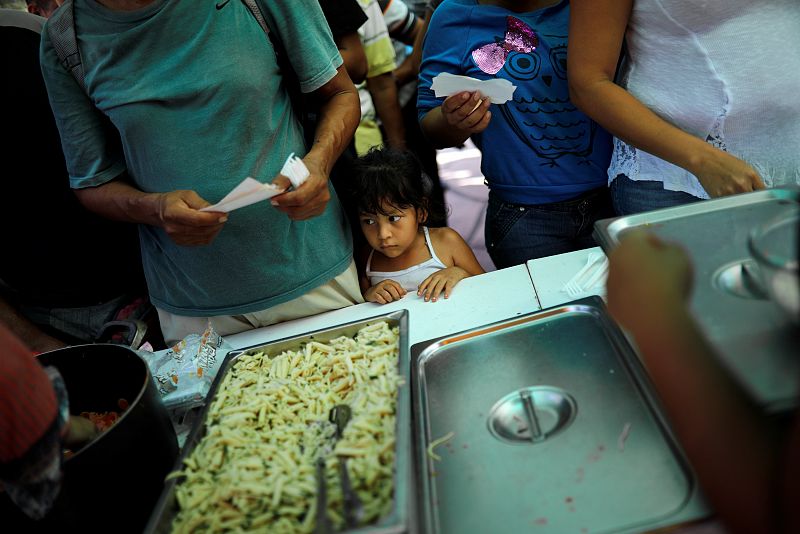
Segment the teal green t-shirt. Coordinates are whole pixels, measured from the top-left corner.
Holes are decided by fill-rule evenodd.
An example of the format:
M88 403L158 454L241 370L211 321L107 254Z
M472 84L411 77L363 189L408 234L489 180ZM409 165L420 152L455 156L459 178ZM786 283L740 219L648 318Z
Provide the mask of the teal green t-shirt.
M88 86L88 97L59 63L46 30L42 35L42 68L64 147L72 188L101 185L127 172L137 188L150 193L189 189L215 204L248 175L267 183L275 178L289 153L305 154L302 132L294 114L270 40L241 0L217 1L158 0L134 12L111 11L93 0L75 0L75 23ZM188 247L175 244L160 228L140 224L142 256L151 298L156 306L180 315L205 316L246 313L265 309L300 296L344 271L352 259L350 233L333 189L324 214L306 221L292 221L265 201L232 212L222 231L209 246ZM329 81L343 62L316 0L272 0L260 3L271 29L282 41L304 92L314 91Z

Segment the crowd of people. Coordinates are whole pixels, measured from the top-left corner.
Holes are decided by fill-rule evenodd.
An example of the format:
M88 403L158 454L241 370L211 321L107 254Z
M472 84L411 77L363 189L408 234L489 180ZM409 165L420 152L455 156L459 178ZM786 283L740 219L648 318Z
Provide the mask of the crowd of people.
M7 255L0 267L0 320L11 332L1 332L35 352L96 340L104 325L137 306L151 309L162 343L171 344L210 325L222 336L365 302L388 303L414 292L427 302L450 297L460 279L484 273L467 242L449 227L434 149L459 146L471 138L482 151L481 170L490 189L484 239L495 267L504 268L536 258L595 246L590 233L596 220L770 187L800 184L800 53L800 5L793 0L708 2L651 0L244 0L201 3L159 0L28 0L28 13L0 11L0 52L12 74L1 87L8 112L1 145L8 170L13 227L5 234ZM705 461L710 447L724 446L735 429L721 424L708 440L700 418L673 393L675 377L702 360L709 383L722 380L725 401L713 406L721 420L738 408L750 432L765 435L758 414L726 380L685 308L691 269L679 250L648 236L632 236L612 256L608 293L610 311L636 338L691 458ZM779 452L798 441L795 429L787 437L753 442L724 458L754 462L740 471L742 486L776 497L748 503L745 495L715 482L725 469L718 461L699 473L716 509L744 532L797 529L796 454ZM500 105L476 90L438 97L431 86L441 72L514 84L513 99ZM271 200L228 213L201 210L221 199L248 175L284 191ZM309 178L297 188L279 171L290 153L302 156ZM662 282L659 295L648 295L655 318L633 310L654 277ZM671 328L677 351L694 360L673 359L659 342ZM61 428L51 394L44 429ZM25 451L18 446L1 461L16 461Z

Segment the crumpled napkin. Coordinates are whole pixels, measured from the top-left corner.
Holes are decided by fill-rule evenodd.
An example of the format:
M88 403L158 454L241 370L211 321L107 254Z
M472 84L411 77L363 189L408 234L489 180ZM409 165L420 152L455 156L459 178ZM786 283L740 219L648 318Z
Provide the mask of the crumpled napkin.
M493 104L503 104L511 99L516 88L509 80L501 79L481 80L467 76L457 75L449 73L441 73L433 78L431 88L435 92L435 96L438 98L449 96L464 91L472 92L477 91L481 92L484 96L489 97Z

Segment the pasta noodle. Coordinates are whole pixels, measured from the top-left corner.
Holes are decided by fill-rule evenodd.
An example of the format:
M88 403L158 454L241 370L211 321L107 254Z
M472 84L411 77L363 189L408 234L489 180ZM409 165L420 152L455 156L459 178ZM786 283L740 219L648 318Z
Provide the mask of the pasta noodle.
M343 501L338 475L338 455L347 456L352 486L363 503L364 514L360 524L371 524L391 511L394 488L394 458L396 397L401 378L397 372L399 332L383 320L363 327L354 337L341 336L326 343L311 341L295 350L272 355L261 352L241 355L226 374L207 412L205 435L185 461L182 470L168 477L185 477L175 490L180 509L173 522L173 532L221 532L226 530L313 533L316 505L315 465L317 457L324 456L329 518L340 528L343 524ZM329 410L337 404L350 404L353 416L334 448L334 425L328 422Z
M433 451L438 446L448 441L454 437L455 433L451 431L449 433L442 437L432 441L427 448L427 453L430 458L436 461L441 461L441 457Z

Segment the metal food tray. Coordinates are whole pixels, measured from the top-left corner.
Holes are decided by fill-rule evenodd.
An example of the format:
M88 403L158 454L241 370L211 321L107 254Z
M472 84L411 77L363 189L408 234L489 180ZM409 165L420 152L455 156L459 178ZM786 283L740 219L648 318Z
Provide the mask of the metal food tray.
M415 344L412 348L412 391L420 530L427 533L474 532L511 533L537 531L638 533L698 520L709 515L692 471L664 418L645 371L621 331L609 317L600 298L592 297L441 338ZM427 451L433 444L441 460L435 461ZM452 432L454 437L439 446L433 443Z
M693 264L695 281L691 304L694 315L719 354L722 362L759 405L768 412L775 413L794 407L800 395L800 360L797 356L796 338L791 320L776 304L754 291L748 274L754 265L747 248L748 236L754 227L781 215L784 211L797 209L800 198L800 189L783 188L758 191L627 216L599 221L595 224L594 237L608 255L626 232L636 228L648 230L665 240L678 243L687 250Z
M359 329L379 321L385 321L392 327L400 327L398 370L405 383L398 388L396 408L396 431L394 485L394 500L391 513L375 524L340 532L371 534L395 534L407 531L409 522L409 498L411 470L410 458L411 442L411 423L409 381L408 371L409 367L408 312L404 309L387 314L376 316L274 341L228 352L213 383L205 404L190 433L173 470L181 470L186 459L206 434L205 422L207 413L224 377L238 358L244 354L263 351L276 354L284 350L293 350L310 341L325 342L340 336L354 336ZM144 532L150 534L169 534L172 530L172 523L179 510L175 492L182 478L168 480Z

